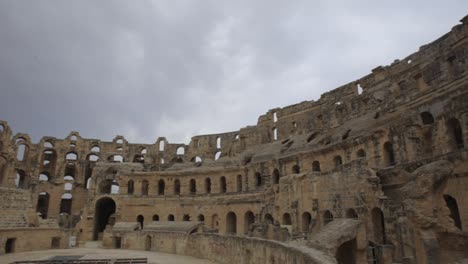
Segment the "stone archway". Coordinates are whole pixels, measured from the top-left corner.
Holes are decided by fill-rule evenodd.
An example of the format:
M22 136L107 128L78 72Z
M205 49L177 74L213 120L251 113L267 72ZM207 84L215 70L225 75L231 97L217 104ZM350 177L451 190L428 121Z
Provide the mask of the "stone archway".
M103 238L99 236L105 229L107 224L108 224L110 216L115 213L116 209L116 205L113 199L108 197L104 197L99 199L96 203L95 209L94 226L93 240L98 240Z

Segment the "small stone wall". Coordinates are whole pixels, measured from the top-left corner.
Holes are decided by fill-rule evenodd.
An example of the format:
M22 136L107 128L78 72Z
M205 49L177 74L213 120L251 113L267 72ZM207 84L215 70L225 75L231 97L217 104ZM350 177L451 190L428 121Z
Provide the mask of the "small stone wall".
M0 229L0 255L5 254L7 239L14 239L13 253L28 251L42 250L46 250L56 248L68 248L68 236L58 228L17 228L13 229ZM54 237L55 241L53 242Z

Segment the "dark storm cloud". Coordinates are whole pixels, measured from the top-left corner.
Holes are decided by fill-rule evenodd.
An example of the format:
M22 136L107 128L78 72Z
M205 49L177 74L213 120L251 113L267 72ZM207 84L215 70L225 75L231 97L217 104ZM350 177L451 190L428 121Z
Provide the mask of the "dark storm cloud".
M224 132L255 124L258 116L271 108L318 98L324 92L363 76L379 65L386 65L415 51L422 45L434 40L446 32L466 14L468 2L464 1L383 1L126 1L54 1L44 0L32 1L2 0L0 6L0 118L9 122L15 132L29 132L36 142L43 135L64 137L72 130L78 130L82 136L109 140L118 134L123 134L132 142L153 143L158 136L165 136L171 141L186 141L195 134Z

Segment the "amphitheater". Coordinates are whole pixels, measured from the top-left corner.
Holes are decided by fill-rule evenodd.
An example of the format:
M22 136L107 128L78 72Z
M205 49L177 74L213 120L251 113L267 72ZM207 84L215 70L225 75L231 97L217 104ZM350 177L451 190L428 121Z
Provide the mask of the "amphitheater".
M272 109L258 118L257 124L226 133L193 136L188 145L170 142L161 136L152 144L129 143L123 136L116 136L111 142L82 138L78 132L72 132L65 138L44 137L35 145L27 134L13 133L7 122L0 122L0 263L223 263L248 264L365 263L376 264L399 263L468 263L468 15L448 33L403 59L395 60L391 65L375 67L370 74L324 94L316 101L307 101L281 108Z

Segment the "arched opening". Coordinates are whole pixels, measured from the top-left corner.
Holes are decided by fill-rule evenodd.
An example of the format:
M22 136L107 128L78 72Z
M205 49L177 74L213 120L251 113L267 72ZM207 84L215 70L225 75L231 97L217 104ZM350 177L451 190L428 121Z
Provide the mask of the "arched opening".
M16 173L15 184L18 189L27 189L28 187L28 183L26 173L22 170L16 170Z
M190 194L196 194L196 183L195 179L191 179L189 183Z
M196 157L192 157L191 162L200 163L202 162L202 158L198 156L194 156Z
M145 239L145 249L146 251L150 251L152 246L152 239L150 235L147 235Z
M141 194L144 195L148 195L149 191L149 182L147 180L143 180L142 183L141 190Z
M143 229L144 225L144 216L142 215L138 215L136 221L137 219L137 221L139 224L141 229Z
M299 164L298 166L297 164L293 166L292 169L292 173L295 174L299 174L300 173L300 169Z
M464 144L463 137L462 128L459 121L455 118L452 118L448 120L448 130L450 142L455 148L460 149L464 148Z
M159 179L158 186L158 195L164 195L165 189L165 181L161 179L160 181Z
M91 181L92 174L93 170L93 168L88 164L87 166L86 164L85 173L85 181L84 181L85 183L84 187L85 189L89 189Z
M174 182L174 194L176 195L180 195L181 188L180 185L180 180L176 179Z
M331 220L332 222L334 218L332 213L328 210L326 210L323 215L323 221L325 225L331 222Z
M184 155L185 153L185 148L183 147L178 147L176 151L176 154L179 155Z
M320 162L318 161L313 161L312 166L312 171L315 172L320 172L321 170L320 166Z
M304 212L302 215L302 232L308 232L310 231L310 227L312 222L312 217L310 213L308 212Z
M186 214L184 214L183 217L182 221L188 222L189 220L190 222L190 215Z
M217 149L220 149L221 147L221 137L217 137L216 141Z
M455 226L461 230L462 230L462 225L459 211L457 201L456 199L449 195L443 195L444 201L445 199L446 204L450 211L450 217L453 219Z
M165 147L165 143L162 139L159 143L159 151L164 151Z
M199 216L198 214L197 221L202 222L206 221L205 220L205 218L203 214L200 214Z
M273 172L273 184L279 184L279 182L280 176L279 171L278 169L274 169Z
M95 162L99 161L99 156L95 154L90 154L87 156L87 160L90 161Z
M159 215L155 214L154 216L153 214L152 221L159 221L160 217L159 219Z
M360 159L365 159L366 157L366 151L365 153L364 149L359 149L356 154L357 158Z
M104 180L99 183L99 187L98 189L100 194L111 194L112 187L113 181L110 179L106 179L108 180Z
M117 181L115 180L113 180L111 187L111 194L119 194L120 190L120 187Z
M101 240L102 238L102 233L105 229L107 224L109 224L109 219L111 215L115 213L116 207L114 200L108 197L103 197L96 202L95 211L95 217L94 230L93 239L96 240Z
M229 212L226 217L226 233L229 234L236 234L237 232L237 223L236 214L233 212Z
M71 161L76 161L78 159L78 155L74 152L68 152L66 155L66 160Z
M267 224L272 224L274 223L274 219L271 214L265 214L264 218L264 222Z
M384 143L384 162L386 166L391 166L395 165L395 159L393 147L392 143L388 142Z
M357 244L356 239L352 239L352 240L346 242L340 245L337 250L335 256L338 264L356 264L356 258Z
M292 225L291 215L288 213L284 213L282 217L282 224L285 225Z
M41 192L38 197L36 212L39 213L41 218L43 219L47 219L48 213L49 201L50 195L46 192Z
M129 195L133 195L134 193L134 182L133 180L129 180L127 186L127 194Z
M222 193L226 193L227 189L226 179L223 175L220 179L220 192Z
M237 175L237 192L242 192L242 175Z
M27 152L27 148L26 144L22 143L20 143L17 147L17 160L19 161L23 161L25 159ZM20 142L22 142L21 140Z
M374 235L374 243L382 245L386 243L385 223L383 211L379 208L374 208L371 213Z
M141 154L135 154L133 161L135 163L144 163L144 159L145 160L143 155Z
M423 112L420 114L421 118L421 119L424 125L426 125L433 124L434 122L434 118L430 112Z
M278 138L278 131L276 127L274 127L273 130L273 139L275 142Z
M215 153L214 161L215 159L215 161L219 159L221 156L222 152L220 151L219 151Z
M352 208L349 208L346 212L346 218L353 219L358 219L358 215L356 211Z
M342 157L338 155L336 156L335 156L333 160L335 168L335 169L339 169L343 163L342 158Z
M255 179L256 187L258 187L262 186L262 176L261 174L257 172L256 174L255 172Z
M171 214L169 215L168 216L168 221L175 221L175 216Z
M96 145L92 147L90 151L92 152L99 153L100 151L100 147Z
M43 152L42 164L45 169L51 169L51 171L53 171L55 167L56 159L57 156L54 150L50 149L48 149Z
M255 216L254 216L253 212L249 211L247 211L244 216L244 234L248 234L250 231L251 225L254 224L255 220Z
M68 182L64 184L64 190L67 191L71 191L73 188L73 184L69 182Z
M205 181L205 193L210 194L211 192L211 180L210 178L206 178Z

